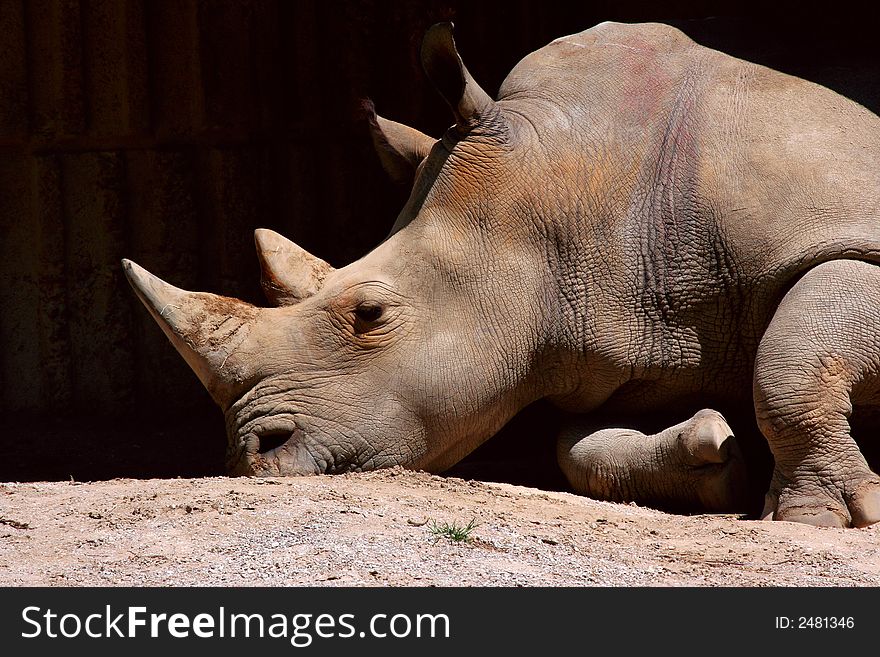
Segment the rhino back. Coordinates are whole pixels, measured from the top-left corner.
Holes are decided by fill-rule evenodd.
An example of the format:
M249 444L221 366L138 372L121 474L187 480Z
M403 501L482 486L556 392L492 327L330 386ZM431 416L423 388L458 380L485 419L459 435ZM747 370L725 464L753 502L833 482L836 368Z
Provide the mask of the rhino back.
M877 239L880 202L880 118L858 104L822 86L701 46L669 25L603 23L583 32L559 39L523 59L503 83L499 97L510 105L539 116L533 123L544 125L564 144L587 145L586 166L591 155L604 150L603 161L592 165L613 169L601 176L612 187L636 186L628 191L638 204L657 185L673 185L680 200L690 196L699 205L701 219L715 221L734 257L755 265L743 273L757 276L787 259L783 253L765 247L780 243L809 251L812 246L840 239Z
M566 254L561 260L580 271L562 273L566 281L581 281L585 308L572 319L583 324L582 335L634 334L633 317L642 338L604 348L638 373L692 371L698 388L713 380L722 389L729 384L731 367L747 380L757 342L779 298L799 275L820 261L842 257L880 261L880 120L863 107L823 87L701 46L673 27L659 24L630 25L607 23L556 41L524 58L502 84L498 103L513 114L527 117L548 156L553 175L572 175L563 187L582 195L574 211L554 213L558 238L581 255Z

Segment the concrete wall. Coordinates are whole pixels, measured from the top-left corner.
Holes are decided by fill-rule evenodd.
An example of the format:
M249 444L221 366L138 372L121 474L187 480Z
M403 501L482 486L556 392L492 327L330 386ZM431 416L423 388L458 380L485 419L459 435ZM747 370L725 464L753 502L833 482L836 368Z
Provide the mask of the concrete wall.
M663 9L604 3L495 2L182 0L175 2L71 0L0 0L0 389L3 452L13 456L4 478L56 477L99 454L111 454L88 472L193 472L203 445L212 444L207 471L220 467L222 423L199 384L128 289L118 261L128 256L174 284L259 301L252 231L261 226L277 229L338 267L361 255L384 236L407 193L385 181L356 110L360 97L372 96L381 113L437 135L451 122L444 105L425 82L416 56L422 32L434 21L455 17L460 48L471 71L492 94L517 59L553 38L608 20L681 19L678 24L705 42L830 84L877 109L877 62L860 17L792 19L782 14L760 20L686 21L706 14L705 7L676 2ZM191 426L200 427L205 436L185 442L186 466L166 456ZM155 440L161 430L174 434L164 442Z

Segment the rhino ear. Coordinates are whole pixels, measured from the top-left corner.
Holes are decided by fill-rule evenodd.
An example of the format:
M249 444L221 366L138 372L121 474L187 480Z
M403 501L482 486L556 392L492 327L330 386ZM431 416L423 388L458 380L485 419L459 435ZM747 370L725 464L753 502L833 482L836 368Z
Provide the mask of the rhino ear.
M411 184L418 166L431 150L436 140L415 129L399 123L385 119L377 115L372 101L364 101L363 105L367 114L372 140L383 167L394 182L402 184Z
M308 252L283 236L269 229L256 229L254 235L256 247L261 269L261 285L269 302L276 306L292 305L315 294L320 290L327 275L334 270L332 266Z
M476 82L466 68L456 48L453 36L453 23L447 22L434 25L425 33L421 48L422 65L427 76L452 109L459 132L466 132L471 128L494 107L494 102L490 97Z

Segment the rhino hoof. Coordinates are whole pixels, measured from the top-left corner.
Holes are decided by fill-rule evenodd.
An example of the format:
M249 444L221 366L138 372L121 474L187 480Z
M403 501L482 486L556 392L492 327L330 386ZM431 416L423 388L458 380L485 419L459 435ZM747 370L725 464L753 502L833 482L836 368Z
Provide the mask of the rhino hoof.
M870 472L863 476L863 481L851 487L852 493L841 491L830 491L818 486L795 485L784 483L784 477L777 472L774 476L770 491L766 494L764 510L761 517L766 520L778 520L802 523L822 527L867 527L880 521L880 477Z
M694 467L726 463L733 455L731 450L736 450L736 442L731 429L720 413L707 409L698 412L685 426L678 438L683 449L686 463Z
M700 411L684 425L677 438L684 462L701 505L709 511L724 511L741 510L745 507L748 493L748 483L745 462L733 432L721 414L708 408Z

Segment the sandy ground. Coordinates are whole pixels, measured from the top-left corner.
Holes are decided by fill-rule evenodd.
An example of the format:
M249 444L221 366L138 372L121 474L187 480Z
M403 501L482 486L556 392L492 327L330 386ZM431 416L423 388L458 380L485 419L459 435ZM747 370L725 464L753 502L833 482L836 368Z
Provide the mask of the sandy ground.
M7 586L38 585L182 585L531 586L880 586L880 525L864 529L820 529L790 523L750 521L727 515L676 516L641 507L598 502L570 494L392 470L361 474L290 479L219 478L0 484L0 584ZM465 525L473 520L475 525L467 542L435 535L433 528L447 524Z

